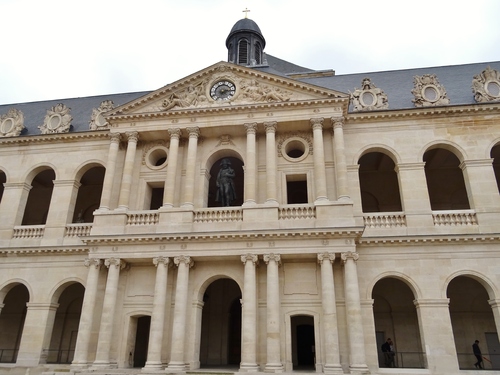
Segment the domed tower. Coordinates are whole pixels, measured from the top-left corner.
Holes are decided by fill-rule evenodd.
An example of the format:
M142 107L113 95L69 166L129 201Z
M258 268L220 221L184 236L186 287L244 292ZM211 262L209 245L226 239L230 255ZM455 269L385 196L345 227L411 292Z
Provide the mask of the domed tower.
M263 64L264 60L264 55L263 51L265 46L265 40L257 24L252 20L248 18L245 18L238 21L231 30L226 40L226 46L228 49L228 62L246 66L250 66Z

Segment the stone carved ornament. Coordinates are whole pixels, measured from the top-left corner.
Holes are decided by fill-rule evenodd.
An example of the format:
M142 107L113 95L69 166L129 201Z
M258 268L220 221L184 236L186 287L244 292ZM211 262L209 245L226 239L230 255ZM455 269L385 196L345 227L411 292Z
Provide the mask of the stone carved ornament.
M249 80L243 80L241 84L239 100L241 101L254 102L268 102L289 101L291 96L291 92L282 89L277 87L264 84L258 82L255 80L251 79Z
M472 82L472 90L474 94L474 98L476 102L481 102L500 101L500 73L488 66L485 70L478 75L474 76Z
M113 101L109 100L103 100L98 108L93 108L91 118L89 122L89 126L90 130L101 130L109 128L109 124L104 117L103 113L107 112L113 109L114 105Z
M72 117L70 114L71 109L60 103L48 110L45 117L43 125L38 127L41 131L42 135L43 134L65 133L69 131L71 125Z
M450 101L444 88L439 82L435 74L426 74L422 76L414 76L414 89L411 91L415 98L412 101L416 107L427 107L432 106L447 105Z
M5 114L0 117L0 137L10 137L19 136L22 131L25 127L24 126L24 117L23 113L19 110L12 108Z
M363 78L361 85L361 89L355 88L354 92L349 94L351 98L353 105L353 111L365 111L381 109L388 109L388 100L387 96L384 91L374 85L369 78Z

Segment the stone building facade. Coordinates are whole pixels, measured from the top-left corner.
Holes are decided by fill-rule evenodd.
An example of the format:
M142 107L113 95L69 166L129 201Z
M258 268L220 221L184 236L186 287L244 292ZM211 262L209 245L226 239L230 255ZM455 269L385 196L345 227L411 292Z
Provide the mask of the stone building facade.
M255 21L246 19L236 22L227 40L228 62L220 62L155 91L0 106L0 373L113 372L174 373L191 371L270 372L370 373L455 374L475 369L471 345L478 338L485 358L484 367L500 374L500 250L500 62L346 75L304 68L264 53L265 40ZM388 364L380 347L389 336L394 341L394 363Z

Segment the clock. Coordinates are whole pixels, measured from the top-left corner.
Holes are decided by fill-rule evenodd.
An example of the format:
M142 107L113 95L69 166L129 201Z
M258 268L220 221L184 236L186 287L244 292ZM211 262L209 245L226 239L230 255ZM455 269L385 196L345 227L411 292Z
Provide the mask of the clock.
M216 82L211 88L210 91L210 96L213 100L218 101L227 101L232 99L235 95L236 87L233 83L227 80L225 80Z

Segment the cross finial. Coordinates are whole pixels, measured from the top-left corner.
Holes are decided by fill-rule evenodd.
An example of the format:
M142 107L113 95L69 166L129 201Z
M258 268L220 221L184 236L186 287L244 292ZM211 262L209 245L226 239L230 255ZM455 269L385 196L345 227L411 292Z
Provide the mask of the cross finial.
M245 13L245 18L248 18L248 12L250 12L250 9L249 11L246 7L245 10L241 11Z

